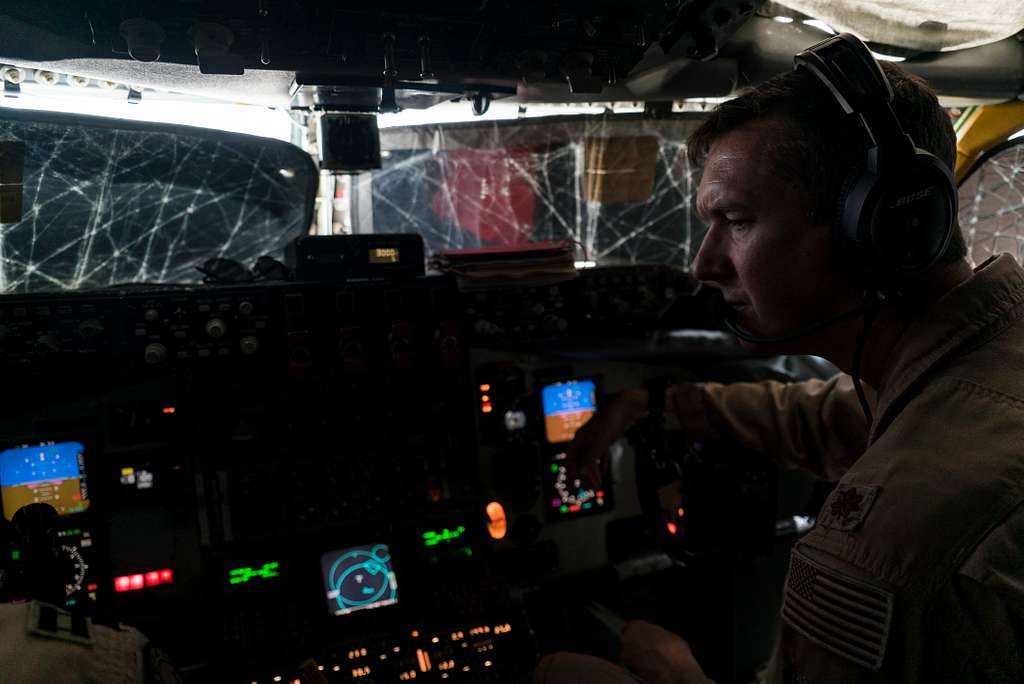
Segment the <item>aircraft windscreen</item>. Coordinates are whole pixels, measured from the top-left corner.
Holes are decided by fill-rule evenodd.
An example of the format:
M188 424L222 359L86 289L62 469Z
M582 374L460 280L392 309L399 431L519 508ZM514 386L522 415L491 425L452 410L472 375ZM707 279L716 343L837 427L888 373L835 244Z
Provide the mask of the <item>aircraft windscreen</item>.
M665 263L688 268L706 230L691 206L700 175L686 160L686 137L700 122L702 115L687 115L658 120L628 115L602 115L396 127L381 130L383 168L373 173L370 182L355 185L353 202L360 207L358 231L421 233L428 252L460 248L515 245L552 240L572 240L580 245L577 255L601 263Z
M72 290L136 283L195 283L202 277L196 267L212 257L228 258L249 264L262 255L281 257L286 243L309 229L318 174L309 156L295 146L266 138L180 127L170 129L115 120L5 112L0 127L0 293Z

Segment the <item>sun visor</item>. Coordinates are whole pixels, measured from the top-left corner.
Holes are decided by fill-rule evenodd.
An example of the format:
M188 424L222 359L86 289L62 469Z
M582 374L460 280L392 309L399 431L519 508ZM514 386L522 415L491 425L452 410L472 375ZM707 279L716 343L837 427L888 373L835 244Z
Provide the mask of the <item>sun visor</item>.
M658 149L658 139L652 136L633 136L629 137L592 137L584 140L585 167L584 174L585 199L589 202L611 203L644 202L653 197Z

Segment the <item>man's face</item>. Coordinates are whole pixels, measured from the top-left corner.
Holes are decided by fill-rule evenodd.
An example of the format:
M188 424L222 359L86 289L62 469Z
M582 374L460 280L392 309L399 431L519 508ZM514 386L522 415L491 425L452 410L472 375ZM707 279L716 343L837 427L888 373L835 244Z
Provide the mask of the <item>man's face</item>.
M786 130L770 120L745 125L720 137L710 149L697 195L697 211L709 228L692 268L697 279L721 290L740 327L756 335L770 337L791 334L809 324L858 305L857 292L838 274L832 253L830 226L811 220L809 196L796 179L779 176L767 154L772 137L787 134Z

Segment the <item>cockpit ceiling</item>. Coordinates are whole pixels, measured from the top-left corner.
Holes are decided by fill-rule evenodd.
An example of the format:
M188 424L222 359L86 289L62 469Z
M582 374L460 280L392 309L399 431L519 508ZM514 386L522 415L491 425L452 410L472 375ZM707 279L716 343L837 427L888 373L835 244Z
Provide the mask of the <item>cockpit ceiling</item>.
M234 0L141 2L130 6L98 0L48 4L13 0L0 8L0 63L168 91L271 106L293 105L376 111L423 107L463 96L515 97L519 102L642 101L720 97L792 67L792 55L835 31L851 31L931 82L942 96L977 101L1001 101L1018 97L1024 77L1024 45L1014 38L1024 27L1023 0L676 0L507 0L500 2L411 3L405 0L292 0Z
M837 31L854 33L865 40L915 51L930 52L957 50L980 46L1010 37L1024 29L1024 3L1019 0L780 0L769 7L773 14L782 15L789 9L819 20Z

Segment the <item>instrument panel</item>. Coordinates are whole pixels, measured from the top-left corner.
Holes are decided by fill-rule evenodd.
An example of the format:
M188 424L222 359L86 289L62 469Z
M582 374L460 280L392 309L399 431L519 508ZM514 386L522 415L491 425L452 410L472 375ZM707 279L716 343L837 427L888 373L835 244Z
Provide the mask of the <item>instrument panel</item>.
M560 285L462 294L447 277L400 281L318 282L130 290L0 298L0 368L11 389L0 397L0 487L5 517L6 598L31 596L23 554L27 527L10 524L14 511L28 501L54 505L66 606L102 622L131 624L166 650L187 681L273 682L309 678L313 670L328 681L524 681L553 640L538 638L551 620L531 597L568 577L602 571L629 558L643 538L629 522L640 516L630 462L619 450L585 473L566 461L567 445L599 408L604 394L651 371L607 373L606 363L540 362L535 350L602 335L641 340L656 326L703 324L688 277L665 267L595 269Z

